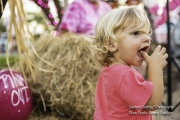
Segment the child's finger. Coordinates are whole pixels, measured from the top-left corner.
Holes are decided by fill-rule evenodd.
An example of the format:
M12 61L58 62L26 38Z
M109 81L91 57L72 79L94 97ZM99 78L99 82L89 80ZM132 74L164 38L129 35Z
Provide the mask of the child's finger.
M160 51L162 54L165 54L166 50L167 49L163 47Z
M161 48L161 45L158 45L155 49L154 51L160 52Z
M145 60L150 56L146 53L147 52L142 51L141 52L141 53Z
M166 60L168 58L168 54L166 53L164 55Z

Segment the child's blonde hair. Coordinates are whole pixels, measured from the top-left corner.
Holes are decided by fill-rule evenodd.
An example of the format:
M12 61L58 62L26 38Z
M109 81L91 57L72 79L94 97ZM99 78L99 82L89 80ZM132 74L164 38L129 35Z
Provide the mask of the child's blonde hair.
M104 66L105 66L109 65L112 61L113 57L113 53L108 50L108 46L109 42L113 42L114 43L123 38L123 31L126 29L130 29L142 32L148 34L149 34L150 30L150 23L147 16L146 12L141 8L139 8L136 6L124 6L113 10L107 13L100 18L96 26L95 31L95 35L96 37L94 42L96 47L96 57L101 65Z

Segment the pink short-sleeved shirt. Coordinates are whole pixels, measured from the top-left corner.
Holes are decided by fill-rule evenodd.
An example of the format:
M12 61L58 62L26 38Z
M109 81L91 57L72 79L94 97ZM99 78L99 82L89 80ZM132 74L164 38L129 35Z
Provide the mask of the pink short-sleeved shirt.
M141 75L133 68L120 64L115 64L109 67L104 67L101 72L98 81L96 88L95 103L96 108L95 111L94 116L94 120L152 120L152 116L149 111L145 111L141 109L144 107L151 96L153 91L153 83L149 81L145 81Z
M102 15L111 10L111 9L110 5L102 1L99 2L99 7L95 6L87 0L75 0L74 2L67 7L64 14L60 25L59 30L63 29L66 30L76 33L80 33L89 35L94 36L95 32L95 26L98 20Z

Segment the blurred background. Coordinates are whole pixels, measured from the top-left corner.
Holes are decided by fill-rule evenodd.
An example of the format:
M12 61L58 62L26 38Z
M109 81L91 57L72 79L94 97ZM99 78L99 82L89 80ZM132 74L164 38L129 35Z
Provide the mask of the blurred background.
M70 4L75 0L21 0L23 1L23 5L26 15L27 23L28 21L30 31L33 33L35 39L39 38L41 36L39 35L47 34L58 35L58 26L60 25L61 21L64 11L68 5L69 4ZM151 22L152 28L154 32L152 38L155 45L157 44L161 44L166 45L167 43L167 31L166 18L167 20L166 11L166 0L103 0L108 3L114 8L119 7L127 5L131 5L135 4L141 6L139 7L145 8L148 14L148 16ZM7 3L0 21L0 54L2 57L5 53L5 51L7 40L7 31L9 27L10 21L10 12L8 2ZM175 26L176 24L179 20L179 16L178 14L180 10L179 3L180 0L169 0L170 6L170 20L171 26ZM12 30L13 40L14 41L7 45L9 45L8 49L12 54L16 54L17 52L16 39L14 30Z
M63 15L64 10L66 9L67 5L73 2L73 0L23 0L23 4L30 30L34 35L35 38L37 38L42 34L54 34L54 35L58 34L58 27L61 21L61 19ZM155 37L152 39L156 42L160 44L165 44L167 43L167 39L166 14L165 8L166 2L166 0L130 0L136 2L136 1L140 2L137 4L142 7L146 7L149 12L149 15L152 20L151 19L151 23L154 28ZM7 35L7 28L8 30L10 20L9 19L10 14L8 2L5 7L4 12L1 18L0 23L0 43L1 47L0 48L0 53L5 52L4 48L5 48L6 39ZM172 3L172 8L170 11L170 18L172 25L174 25L178 22L179 18L178 12L180 11L179 9L179 5L173 5L178 3ZM128 4L126 0L104 0L107 2L111 5L116 4L115 8L116 7L120 7ZM14 31L11 33L15 35ZM170 0L170 2L173 2L173 0ZM174 1L178 1L179 0L174 0Z

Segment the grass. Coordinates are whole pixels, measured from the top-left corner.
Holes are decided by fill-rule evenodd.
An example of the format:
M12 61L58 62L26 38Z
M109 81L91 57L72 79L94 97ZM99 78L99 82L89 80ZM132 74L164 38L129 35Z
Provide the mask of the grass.
M0 56L0 69L7 68L8 67L6 59L6 55L2 55L4 56ZM18 61L18 56L16 55L12 55L14 56L9 56L9 62L11 66L15 64L16 61Z

